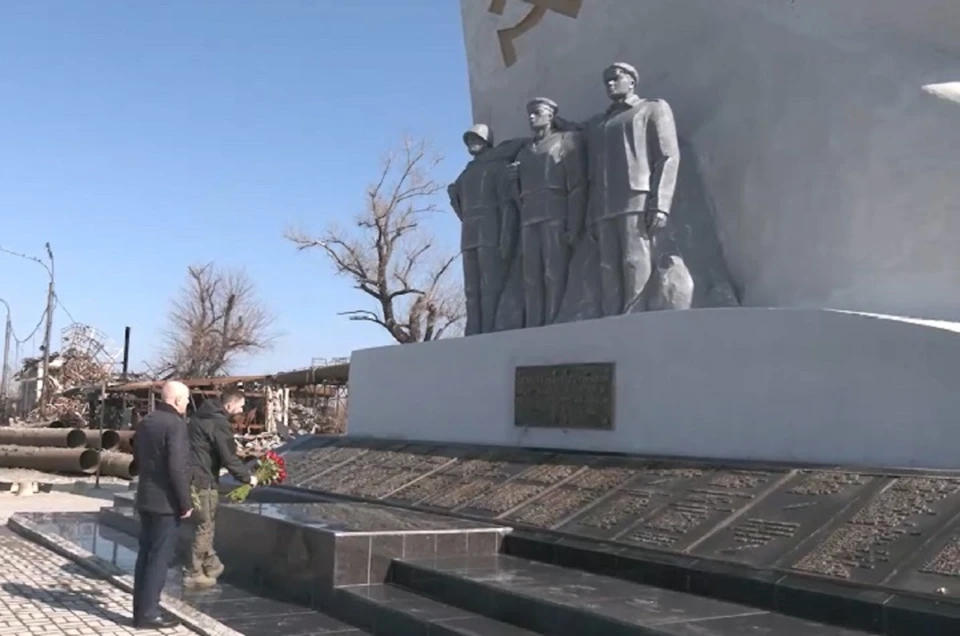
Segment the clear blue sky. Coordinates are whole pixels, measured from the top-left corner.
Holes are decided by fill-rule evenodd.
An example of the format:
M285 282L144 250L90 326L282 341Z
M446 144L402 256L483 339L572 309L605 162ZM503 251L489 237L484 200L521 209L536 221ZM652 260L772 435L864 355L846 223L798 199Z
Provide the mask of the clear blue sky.
M51 242L56 259L59 298L76 321L98 327L120 345L125 324L132 326L132 368L153 357L170 299L181 286L187 265L208 261L247 268L266 303L276 312L282 337L274 351L242 363L237 372L268 372L308 365L311 358L348 355L351 350L390 342L375 324L350 322L336 314L365 302L346 280L336 278L320 253L298 253L281 237L286 226L301 224L320 230L330 219L348 219L361 208L365 185L376 175L379 157L406 132L429 138L447 159L437 177L444 182L454 178L466 159L459 137L471 119L458 1L448 0L181 0L149 1L3 0L0 4L0 246L42 256L44 242ZM37 265L0 253L0 296L11 303L16 334L26 336L40 317L45 301L45 272ZM451 215L436 219L435 230L449 246L456 245L457 225ZM56 311L55 336L70 322L63 310ZM22 355L35 353L35 345L25 344Z

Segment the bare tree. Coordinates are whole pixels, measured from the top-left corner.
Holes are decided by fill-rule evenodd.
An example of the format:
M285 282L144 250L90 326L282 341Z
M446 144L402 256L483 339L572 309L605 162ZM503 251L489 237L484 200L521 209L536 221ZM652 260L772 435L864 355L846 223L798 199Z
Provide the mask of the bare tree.
M430 176L441 160L424 140L416 141L404 138L399 151L385 154L377 181L367 188L364 210L355 219L356 231L349 232L333 224L317 237L300 230L288 230L286 236L300 251L319 247L332 262L338 274L352 279L355 287L371 298L373 308L341 312L352 320L372 322L386 329L397 342L402 344L434 340L460 333L464 316L462 287L450 271L458 256L437 246L434 238L422 225L424 217L438 210L435 196L443 187Z
M243 270L221 270L209 263L189 267L186 283L173 303L168 316L168 325L164 332L165 343L160 359L161 375L183 377L208 377L225 374L238 357L271 348L275 338L270 331L274 318L257 297L253 283Z

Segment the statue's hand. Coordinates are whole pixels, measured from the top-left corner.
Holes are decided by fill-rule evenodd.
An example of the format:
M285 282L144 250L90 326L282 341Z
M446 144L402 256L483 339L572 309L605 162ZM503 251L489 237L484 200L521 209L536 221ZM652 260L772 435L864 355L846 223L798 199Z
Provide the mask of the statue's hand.
M572 229L568 229L565 233L565 238L568 245L573 246L577 241L580 235L580 233Z
M652 232L663 228L666 226L668 217L666 213L656 210L648 210L646 213L646 224L648 232Z
M508 163L505 169L505 175L507 180L511 182L519 181L519 162L515 162Z

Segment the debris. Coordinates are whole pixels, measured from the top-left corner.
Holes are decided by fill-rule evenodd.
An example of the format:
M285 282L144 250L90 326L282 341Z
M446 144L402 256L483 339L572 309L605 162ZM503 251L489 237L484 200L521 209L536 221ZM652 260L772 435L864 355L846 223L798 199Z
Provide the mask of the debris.
M291 402L288 409L288 427L291 432L302 434L319 434L330 435L343 434L346 429L345 415L346 411L346 404L340 404L338 408L311 407L300 403Z
M238 455L243 458L255 457L261 455L269 450L273 450L283 444L283 440L277 435L273 433L261 433L257 434L236 435L235 437L238 447Z
M42 418L37 407L21 418L15 417L10 419L10 426L18 428L41 428L48 427L56 422L60 422L59 427L84 427L89 411L89 407L86 401L79 397L54 396L45 414Z
M42 418L37 404L30 411L11 420L11 427L46 427L51 420L59 420L69 427L82 426L89 418L89 404L82 391L114 378L114 364L117 352L104 334L89 326L73 323L61 332L62 351L51 353L48 362L48 374L47 385L51 400ZM21 383L21 391L27 386L28 405L38 402L41 396L42 357L25 358L15 378Z

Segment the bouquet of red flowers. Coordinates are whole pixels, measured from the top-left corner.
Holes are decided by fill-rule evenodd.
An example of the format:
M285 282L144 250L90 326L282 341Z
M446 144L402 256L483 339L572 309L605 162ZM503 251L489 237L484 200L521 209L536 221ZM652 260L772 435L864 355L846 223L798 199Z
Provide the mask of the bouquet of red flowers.
M283 483L287 476L284 459L272 451L267 451L259 461L255 474L258 486L268 486ZM227 496L232 503L243 503L250 493L253 487L248 484L244 484L229 492Z

